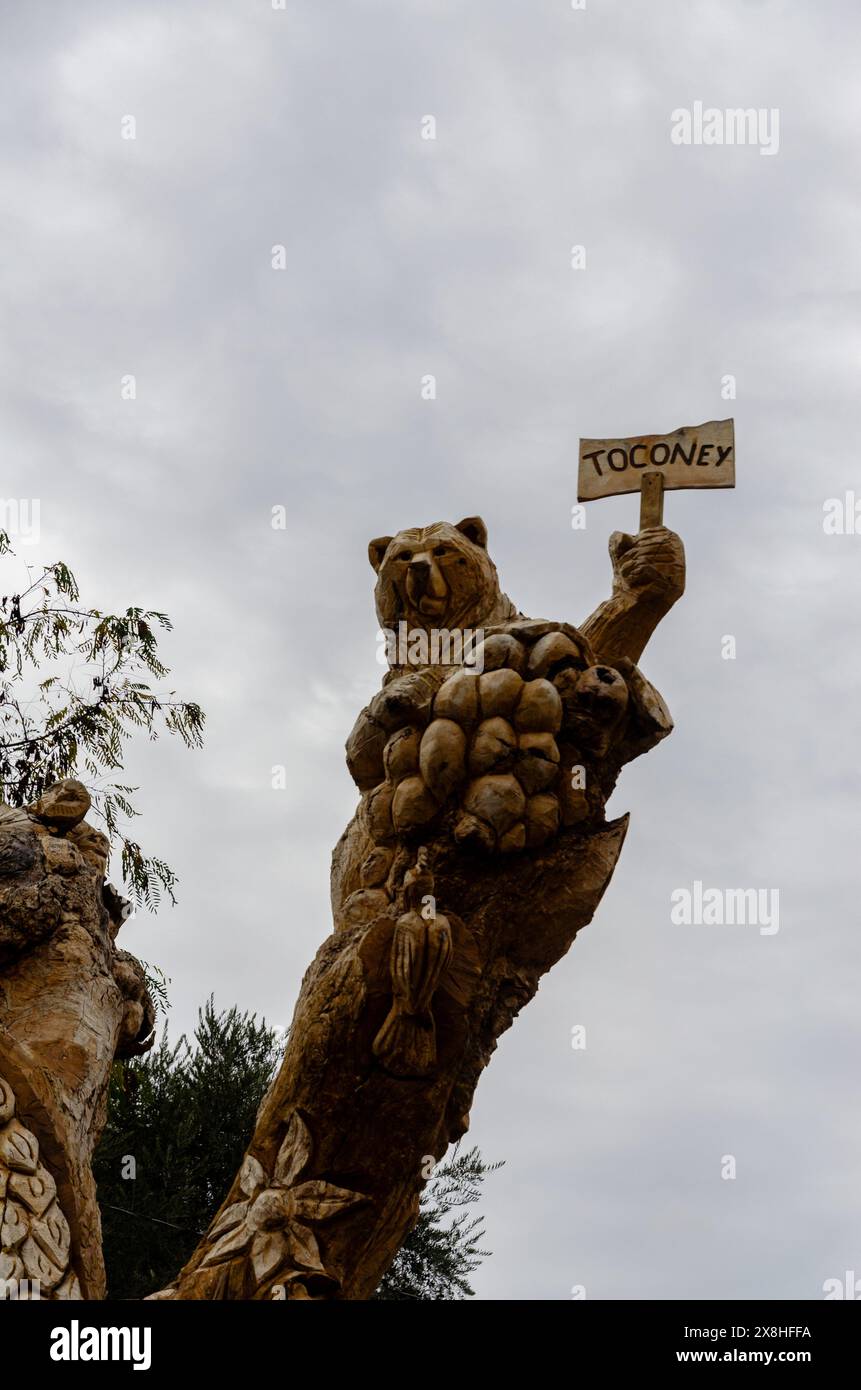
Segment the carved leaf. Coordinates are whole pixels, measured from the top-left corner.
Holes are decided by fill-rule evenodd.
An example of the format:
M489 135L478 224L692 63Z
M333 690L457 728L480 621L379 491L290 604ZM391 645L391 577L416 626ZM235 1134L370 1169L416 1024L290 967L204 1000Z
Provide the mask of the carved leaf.
M26 1173L35 1173L39 1156L38 1142L33 1134L17 1121L13 1120L0 1132L0 1159L15 1171Z
M0 1250L0 1280L17 1280L23 1277L23 1266L18 1256L5 1251Z
M0 1246L4 1250L8 1251L19 1245L28 1234L29 1224L24 1208L11 1200L7 1200L4 1210L2 1225L0 1225Z
M247 1196L251 1197L267 1184L266 1174L258 1160L249 1154L243 1162L239 1179L241 1189Z
M76 1301L82 1299L82 1293L79 1281L74 1272L70 1272L63 1281L59 1284L54 1293L54 1298L60 1300L71 1300Z
M27 1277L39 1280L40 1284L47 1288L52 1288L61 1280L65 1268L55 1264L33 1238L29 1237L21 1245L21 1257Z
M322 1263L316 1238L311 1230L297 1223L293 1223L287 1229L285 1233L291 1259L302 1269L313 1272L325 1273Z
M210 1228L209 1237L214 1240L237 1226L244 1220L250 1204L246 1201L232 1204L226 1208L216 1223Z
M15 1108L15 1098L11 1087L7 1081L2 1077L0 1077L0 1123L5 1123L13 1117Z
M31 1234L48 1258L63 1269L68 1262L70 1243L70 1233L68 1223L57 1202L54 1200L43 1216L31 1222Z
M298 1111L294 1111L290 1121L276 1161L274 1177L274 1181L281 1186L288 1186L292 1184L310 1160L312 1151L312 1139L308 1127Z
M50 1206L56 1195L56 1185L51 1173L41 1163L34 1174L11 1174L8 1191L33 1212L40 1215Z
M202 1268L223 1262L245 1251L250 1243L253 1233L247 1225L244 1223L226 1234L212 1246L201 1263Z
M340 1188L324 1181L315 1180L306 1182L291 1190L287 1195L287 1203L290 1214L312 1221L320 1221L329 1219L352 1206L368 1200L364 1195Z
M277 1232L261 1232L255 1236L251 1251L251 1261L255 1277L258 1284L274 1273L287 1254L287 1244L283 1235Z

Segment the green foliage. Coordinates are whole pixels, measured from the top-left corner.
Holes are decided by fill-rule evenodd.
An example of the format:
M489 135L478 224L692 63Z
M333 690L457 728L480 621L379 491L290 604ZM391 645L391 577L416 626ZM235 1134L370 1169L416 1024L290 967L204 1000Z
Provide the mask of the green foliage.
M170 978L166 976L160 967L139 958L139 963L143 970L147 990L155 1007L155 1016L157 1020L159 1010L165 1015L170 1008L168 989L170 983Z
M479 1248L484 1236L483 1218L458 1209L472 1205L480 1199L482 1182L487 1174L497 1170L503 1163L485 1164L478 1149L474 1147L462 1155L457 1147L451 1157L437 1167L422 1194L419 1220L399 1251L393 1264L383 1279L375 1297L380 1299L460 1300L474 1295L467 1278L491 1252Z
M199 1013L193 1047L185 1036L170 1047L165 1028L158 1046L144 1058L114 1065L111 1081L107 1124L93 1163L102 1213L104 1250L110 1298L139 1299L170 1282L190 1255L235 1176L253 1127L257 1107L276 1069L282 1045L274 1029L235 1008L217 1014L212 998ZM135 1179L121 1176L130 1156L135 1162Z
M117 616L81 606L76 578L62 561L29 573L26 588L0 599L0 791L7 804L20 807L37 799L48 785L70 775L85 782L113 847L120 847L123 878L137 903L156 908L164 891L174 902L175 874L161 858L145 856L139 844L123 832L122 824L138 815L131 798L137 788L104 779L122 769L124 744L136 729L145 731L153 740L163 733L177 735L187 747L201 746L205 715L197 704L176 699L175 691L159 695L141 676L146 674L160 680L170 674L158 655L156 630L169 631L172 626L166 613L131 607ZM0 556L12 556L8 535L0 530ZM35 672L47 672L34 688Z
M193 1047L184 1036L171 1048L165 1031L157 1048L147 1056L113 1067L107 1124L93 1163L101 1209L110 1299L139 1299L171 1282L194 1249L231 1184L251 1136L258 1106L276 1071L284 1041L273 1028L236 1009L217 1013L211 997L199 1015ZM477 1201L484 1176L501 1165L485 1165L476 1149L440 1164L423 1193L420 1217L375 1296L382 1299L460 1299L472 1294L467 1278L487 1253L479 1249L483 1223L461 1211L450 1221L452 1211ZM135 1162L135 1180L121 1176L130 1156Z

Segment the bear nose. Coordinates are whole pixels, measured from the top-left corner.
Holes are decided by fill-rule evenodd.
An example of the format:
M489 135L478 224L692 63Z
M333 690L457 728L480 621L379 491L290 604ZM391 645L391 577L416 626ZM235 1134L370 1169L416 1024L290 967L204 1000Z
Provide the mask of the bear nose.
M419 583L425 583L430 573L430 564L428 560L424 559L414 559L410 565L410 571Z

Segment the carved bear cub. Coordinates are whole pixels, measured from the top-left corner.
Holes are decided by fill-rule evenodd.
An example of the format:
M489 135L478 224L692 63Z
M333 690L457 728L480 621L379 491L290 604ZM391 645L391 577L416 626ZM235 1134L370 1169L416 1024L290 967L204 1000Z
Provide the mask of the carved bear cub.
M377 574L376 607L381 629L401 637L392 643L383 688L360 715L347 742L347 765L363 796L357 819L348 830L333 897L344 925L368 920L390 902L404 854L420 843L453 843L464 851L507 854L540 850L561 833L587 833L604 821L604 805L622 765L664 738L673 727L666 705L634 665L655 626L684 590L684 553L680 539L663 527L642 531L636 538L615 533L609 543L614 572L613 595L578 629L567 623L525 618L501 590L482 519L473 516L456 524L436 523L371 541L368 555ZM478 630L481 639L471 652L452 639Z

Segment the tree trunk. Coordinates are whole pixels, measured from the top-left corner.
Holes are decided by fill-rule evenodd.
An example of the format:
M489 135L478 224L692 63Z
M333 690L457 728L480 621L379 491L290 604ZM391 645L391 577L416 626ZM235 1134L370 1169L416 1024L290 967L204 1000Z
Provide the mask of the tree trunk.
M452 963L434 995L432 1013L437 1055L430 1075L393 1075L374 1055L373 1046L393 1002L389 962L394 928L402 903L369 925L335 932L321 947L302 984L283 1064L261 1107L246 1161L208 1237L179 1278L175 1298L252 1298L316 1296L369 1299L418 1216L419 1193L433 1163L466 1129L475 1086L501 1035L535 993L540 977L568 950L578 930L590 920L613 871L628 825L625 817L584 838L571 838L552 859L535 859L529 864L463 864L454 853L436 864L434 875L440 907L457 901L460 913L445 912L452 931Z
M103 883L109 846L105 837L82 821L91 801L82 784L69 779L54 786L34 806L19 810L0 808L0 1208L0 1280L38 1282L42 1299L103 1298L105 1290L100 1219L90 1161L103 1124L110 1067L116 1055L129 1055L147 1046L154 1019L139 963L113 945L122 917L122 901Z

